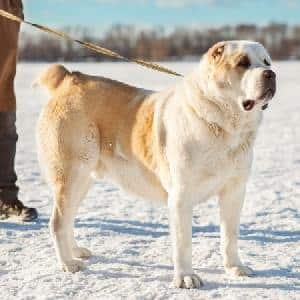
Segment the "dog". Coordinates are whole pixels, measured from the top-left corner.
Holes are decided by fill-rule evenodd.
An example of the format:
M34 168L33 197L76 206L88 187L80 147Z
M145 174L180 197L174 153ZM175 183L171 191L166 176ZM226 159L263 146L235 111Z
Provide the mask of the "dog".
M250 276L254 272L242 263L239 257L237 244L240 214L243 204L247 180L251 169L254 143L263 113L276 91L276 75L271 69L271 57L260 43L249 41L224 41L212 46L203 57L195 70L172 88L162 92L153 92L101 77L91 76L76 72L70 72L60 64L52 66L40 76L39 83L47 87L52 98L43 109L37 127L37 141L39 161L54 194L54 205L50 226L58 259L65 271L78 272L84 265L80 259L90 257L91 251L78 246L74 238L73 228L75 216L79 205L89 189L93 178L108 179L130 193L142 198L164 202L168 207L174 269L174 286L180 288L199 288L203 282L194 272L192 266L192 212L193 206L213 196L218 196L220 211L221 250L225 271L237 276Z

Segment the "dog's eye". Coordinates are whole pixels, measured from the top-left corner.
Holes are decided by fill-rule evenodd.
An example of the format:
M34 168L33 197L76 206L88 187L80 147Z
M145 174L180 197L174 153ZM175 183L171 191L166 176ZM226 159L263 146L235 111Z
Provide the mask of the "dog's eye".
M267 66L271 66L270 62L268 62L265 58L264 60L264 64Z
M238 62L237 66L239 67L246 68L246 69L250 67L251 65L251 63L248 57L249 56L244 56L244 58L243 56L239 62Z

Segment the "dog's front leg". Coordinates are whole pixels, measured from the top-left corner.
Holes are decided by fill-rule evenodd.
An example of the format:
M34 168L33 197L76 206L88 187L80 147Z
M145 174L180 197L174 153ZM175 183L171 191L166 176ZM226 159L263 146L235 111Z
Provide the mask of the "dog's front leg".
M170 229L172 244L172 254L174 266L174 278L173 283L176 288L199 288L202 284L200 278L193 272L192 265L192 204L186 199L178 193L174 193L168 198L169 217Z
M230 181L222 190L219 196L220 216L221 245L221 251L223 258L224 267L227 273L232 275L239 276L249 276L253 274L253 271L248 267L243 265L240 260L238 253L238 247L237 242L239 233L240 215L244 200L245 194L245 181L239 179Z

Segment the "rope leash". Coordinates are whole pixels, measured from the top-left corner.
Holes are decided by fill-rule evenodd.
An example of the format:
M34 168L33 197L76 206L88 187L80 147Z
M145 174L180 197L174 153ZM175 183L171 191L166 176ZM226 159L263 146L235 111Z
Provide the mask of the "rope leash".
M7 12L7 11L0 9L0 15L10 20L20 23L24 23L44 32L46 32L56 36L62 39L74 42L86 48L103 55L111 57L128 62L132 62L138 64L142 66L159 72L182 77L183 75L176 72L172 70L155 63L150 62L138 59L130 59L123 56L115 52L108 49L89 42L85 42L77 39L72 38L71 36L63 32L55 30L46 26L30 22L26 20Z

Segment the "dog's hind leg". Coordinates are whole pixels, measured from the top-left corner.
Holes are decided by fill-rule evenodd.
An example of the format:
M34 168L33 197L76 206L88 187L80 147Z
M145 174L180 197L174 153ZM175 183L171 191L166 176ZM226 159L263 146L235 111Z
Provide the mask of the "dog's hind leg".
M83 263L76 258L84 258L92 255L87 249L78 247L75 241L73 228L75 217L80 203L87 191L91 181L91 175L98 163L100 150L98 129L96 125L88 120L86 115L75 109L72 104L76 100L72 99L69 106L63 106L63 102L56 101L50 102L48 107L46 107L40 118L37 133L37 146L39 160L48 182L53 189L55 202L52 215L49 226L51 234L53 238L57 256L64 270L72 272L76 272L83 267Z
M83 200L85 196L86 195L91 183L91 179L89 174L87 177L81 180L80 184L80 188L79 191L77 187L76 186L77 192L78 202L75 204L74 202L74 206L71 214L72 220L71 219L72 224L70 236L70 241L72 249L71 248L72 254L73 258L80 258L85 259L89 258L92 254L92 252L88 249L83 247L79 247L75 239L74 232L74 225L76 214L78 210L81 200Z
M59 174L54 186L54 193L55 201L52 216L50 222L50 229L54 242L57 256L64 270L71 272L76 272L85 266L81 261L76 259L80 257L87 257L91 255L88 249L78 247L75 241L73 227L76 213L80 203L87 191L91 180L89 166L74 162L71 167L58 170L57 174Z

